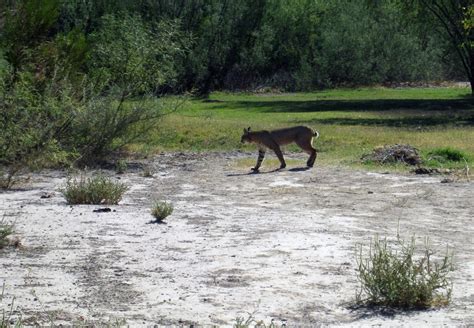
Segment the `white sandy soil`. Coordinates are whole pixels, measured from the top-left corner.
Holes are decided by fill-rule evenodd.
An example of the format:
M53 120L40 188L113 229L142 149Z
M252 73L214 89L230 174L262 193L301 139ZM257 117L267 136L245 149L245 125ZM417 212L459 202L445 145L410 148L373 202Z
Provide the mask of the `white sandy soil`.
M236 165L248 156L256 159L256 154L223 153L219 154L165 154L157 156L151 163L156 172L153 178L144 178L139 165L131 166L130 172L120 176L109 170L105 173L126 183L130 188L120 205L110 207L111 213L93 213L94 209L105 206L67 205L59 190L65 183L66 173L56 170L33 175L30 183L22 188L0 193L0 218L15 223L16 234L23 246L16 249L8 247L0 251L0 283L5 285L0 305L12 322L20 316L26 325L94 325L123 322L131 326L173 325L230 326L240 317L248 318L251 313L255 319L296 326L474 327L474 184L470 182L440 183L443 177L371 173L343 168L315 166L312 170L303 170L290 164L284 171L273 172L270 164L264 165L262 174L248 174L249 169ZM454 251L453 291L451 305L439 310L398 312L352 307L359 284L357 280L355 256L357 244L368 245L375 234L395 238L399 223L401 235L409 239L414 233L421 246L425 236L429 237L434 248L443 256L447 246ZM175 210L165 224L151 224L150 208L155 199L171 201ZM303 166L306 158L302 155L294 157ZM40 197L51 192L51 198Z

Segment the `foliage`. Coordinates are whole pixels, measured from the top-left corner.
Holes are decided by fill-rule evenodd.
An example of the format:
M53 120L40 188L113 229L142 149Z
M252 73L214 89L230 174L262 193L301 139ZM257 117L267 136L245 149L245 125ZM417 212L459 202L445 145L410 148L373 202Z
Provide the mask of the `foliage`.
M116 205L121 200L123 195L128 189L128 187L122 183L116 182L111 179L106 177L103 174L88 178L83 175L77 178L69 178L66 183L65 187L60 189L68 204L105 204Z
M43 70L58 58L69 64L72 70L87 74L99 80L126 88L131 92L179 91L197 89L204 95L215 89L247 89L264 85L291 90L300 90L341 85L355 85L413 80L430 80L457 77L466 65L465 56L454 61L453 54L472 52L472 45L464 40L472 29L472 5L466 5L466 0L456 0L454 8L447 7L445 0L428 1L422 0L405 2L399 1L335 0L331 1L281 0L166 1L90 1L30 0L11 4L5 12L5 28L2 37L8 60L15 69L29 64L31 69ZM441 25L433 9L436 4L441 6L450 35L437 33ZM451 35L464 35L453 49Z
M126 172L128 167L127 162L124 160L117 160L115 163L115 170L117 174L122 174Z
M158 120L166 111L164 103L152 97L144 97L136 101L126 101L126 96L111 93L107 95L102 96L95 94L90 95L90 98L84 98L82 102L76 109L76 114L71 124L71 131L65 141L69 148L75 150L79 155L77 162L81 164L94 163L126 144L141 137L149 130L156 126Z
M469 156L461 150L455 149L451 147L441 147L443 148L438 148L430 151L428 154L429 157L428 160L435 160L442 163L449 162L449 161L456 162L461 162L461 161L469 159Z
M173 22L161 22L155 26L145 23L140 17L127 15L123 16L106 15L102 18L100 29L90 35L91 50L87 61L90 74L73 122L68 144L80 154L79 162L84 163L93 162L141 136L154 126L165 111L163 102L158 101L152 94L167 86L173 85L176 74L175 60L181 51L178 30ZM140 95L140 100L135 100L136 95Z
M105 17L102 29L88 38L80 29L74 28L67 32L53 33L58 16L53 15L41 29L25 19L40 20L37 15L47 14L42 11L31 13L37 4L28 2L18 5L5 17L5 32L1 34L4 49L0 53L0 165L6 167L5 180L7 185L12 185L14 175L23 170L48 165L54 165L73 160L86 164L99 159L141 135L156 124L157 120L163 113L163 105L150 97L157 87L172 84L174 55L180 51L179 45L174 42L176 38L174 24L163 22L157 25L155 33L140 20L134 21L128 16L122 20L114 17ZM140 101L129 101L133 96L147 91L151 95L142 97ZM122 48L129 49L128 53L115 53ZM54 0L41 0L49 3L52 7ZM100 61L97 56L108 59ZM39 40L28 40L34 36ZM94 42L101 37L101 43ZM23 22L25 27L17 27Z
M371 305L379 305L400 308L423 308L447 305L450 300L452 284L448 274L453 270L452 257L448 252L440 261L433 261L433 252L429 249L427 240L422 256L417 256L414 236L410 242L406 242L397 237L397 248L390 246L386 239L380 241L377 236L371 245L368 256L364 256L361 246L357 259L358 278L361 284L361 291L358 297L359 301Z
M181 52L181 46L185 42L185 38L179 31L176 23L169 21L162 21L154 25L143 21L139 15L125 15L121 17L113 15L104 15L101 20L101 28L90 35L91 49L88 62L90 72L99 82L108 84L110 88L119 88L127 96L131 96L156 91L165 84L172 85L177 73L176 58Z
M172 213L174 209L172 204L167 202L161 201L156 201L153 206L151 212L151 213L156 220L156 222L161 222L167 217L172 214Z
M6 223L3 219L1 220L0 221L0 249L4 247L9 244L9 242L8 237L14 233L14 226L11 224ZM0 298L1 300L1 296Z
M24 169L34 169L45 166L58 164L66 161L67 155L61 148L58 140L65 131L70 123L74 109L70 96L69 84L53 79L48 81L41 94L34 86L31 74L25 72L17 75L16 82L8 86L9 81L6 77L0 83L0 166L5 167L6 181L5 187L10 187L14 182L13 176Z
M449 40L451 47L451 51L455 53L464 72L471 85L471 95L474 95L474 49L472 23L473 19L473 8L472 1L468 0L416 0L412 1L398 1L407 11L411 12L415 11L419 13L419 17L426 16L431 16L438 22L437 27L434 31L441 31L446 40Z
M31 50L48 39L48 35L52 30L57 20L59 14L60 0L26 0L24 1L12 1L9 6L5 7L4 11L0 13L4 15L5 21L3 25L3 30L0 35L1 39L1 43L6 50L6 57L15 70L21 69L22 66L27 65L31 58Z
M250 327L259 328L272 328L287 327L285 322L281 324L274 322L273 318L267 325L263 320L256 320L254 317L254 313L250 313L248 317L246 318L242 317L238 317L235 319L235 323L233 324L233 328L252 328Z
M335 85L348 84L353 85L383 83L397 81L430 80L439 78L438 72L440 69L437 63L436 58L440 53L429 44L433 41L428 38L424 50L416 34L408 32L406 22L399 11L388 2L374 9L368 10L356 2L334 1L333 5L328 5L327 13L322 23L322 32L318 41L320 49L314 57L319 71L317 79L323 84Z

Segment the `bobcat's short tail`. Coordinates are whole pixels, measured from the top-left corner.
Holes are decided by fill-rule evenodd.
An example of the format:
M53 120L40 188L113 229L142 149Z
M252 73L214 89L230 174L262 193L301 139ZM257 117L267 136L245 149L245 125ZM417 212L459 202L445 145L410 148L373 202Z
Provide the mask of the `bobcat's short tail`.
M313 135L316 139L319 138L320 135L318 131L314 131L314 134Z

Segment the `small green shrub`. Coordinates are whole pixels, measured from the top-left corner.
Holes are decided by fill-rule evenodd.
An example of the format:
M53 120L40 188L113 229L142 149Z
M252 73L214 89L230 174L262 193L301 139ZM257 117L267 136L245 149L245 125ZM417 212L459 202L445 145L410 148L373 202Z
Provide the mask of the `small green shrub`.
M0 222L0 249L6 246L10 243L8 237L14 233L14 229L13 224L11 224L5 223L2 219Z
M275 328L286 327L286 324L282 323L282 324L275 323L273 320L269 323L266 324L263 320L259 320L259 321L256 320L251 316L246 319L242 317L239 317L235 319L235 323L233 324L233 328Z
M115 169L117 174L121 174L125 173L128 167L127 162L124 160L117 160L115 163Z
M438 262L432 260L433 253L426 244L422 256L415 256L415 241L413 237L409 244L397 237L398 250L390 249L386 239L381 241L377 237L369 251L368 257L363 256L361 246L357 259L358 278L361 284L361 288L357 301L369 305L378 305L399 308L424 308L447 305L450 300L452 283L448 276L453 269L452 256L448 253Z
M169 203L162 201L157 201L153 206L151 213L155 218L157 222L161 222L167 217L172 214L172 213L174 209L171 203Z
M15 167L10 167L7 169L0 168L0 189L8 189L12 187L16 181L15 180L15 175L17 171Z
M148 178L152 178L156 172L154 166L150 163L148 163L143 166L142 176Z
M469 158L468 155L461 151L450 147L446 147L442 148L438 148L433 150L428 153L428 160L432 160L437 161L441 163L450 162L460 162Z
M123 195L129 188L122 183L116 182L111 179L101 175L93 177L87 178L82 175L78 178L71 178L67 180L66 185L61 191L68 204L107 204L112 205L117 204L121 200Z

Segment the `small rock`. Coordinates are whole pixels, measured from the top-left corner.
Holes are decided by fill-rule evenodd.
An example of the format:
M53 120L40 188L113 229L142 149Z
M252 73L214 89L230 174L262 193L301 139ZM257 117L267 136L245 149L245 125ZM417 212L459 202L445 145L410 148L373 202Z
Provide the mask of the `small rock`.
M453 179L449 178L445 178L440 181L442 183L453 183L454 181Z
M93 212L100 213L104 213L113 211L109 208L97 208L99 209L94 209Z
M45 193L40 196L41 199L45 199L52 198L53 196L53 194L51 193Z

